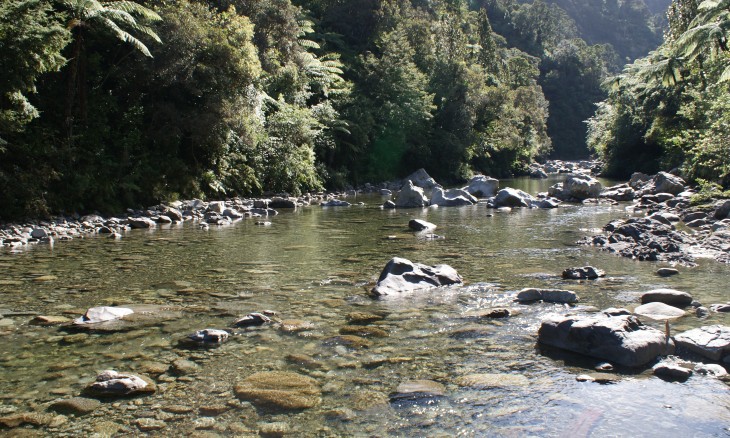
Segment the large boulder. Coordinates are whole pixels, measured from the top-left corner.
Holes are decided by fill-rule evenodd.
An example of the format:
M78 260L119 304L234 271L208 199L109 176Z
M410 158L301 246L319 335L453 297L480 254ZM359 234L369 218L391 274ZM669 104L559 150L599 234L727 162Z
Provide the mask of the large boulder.
M453 189L445 191L440 187L436 187L432 192L431 205L436 205L446 207L472 205L478 201L467 191L459 189Z
M418 231L431 230L437 227L435 224L423 220L417 219L410 220L408 225L411 230Z
M730 213L730 200L724 200L726 201L721 201L717 203L716 208L714 212L714 218L720 220L727 218Z
M676 335L674 339L678 347L681 347L715 361L718 361L730 353L730 326L714 325L712 326L705 326L687 331Z
M504 188L497 193L494 199L494 206L498 208L501 207L531 207L535 200L532 196L525 192L514 188Z
M683 307L688 306L693 302L693 298L689 293L671 289L657 289L644 293L641 297L641 302L644 303L659 302L673 306Z
M437 182L422 168L414 172L403 180L405 182L404 187L407 185L407 181L412 182L414 186L420 187L427 190L430 190L438 186Z
M371 293L376 296L380 296L431 288L458 284L462 284L463 280L456 270L447 265L429 266L412 262L406 259L395 257L387 263Z
M247 377L239 384L234 387L234 394L242 400L251 402L257 407L282 410L300 410L315 407L321 403L321 389L315 379L293 372L269 371L256 373Z
M659 172L653 179L654 188L653 193L668 193L676 195L684 191L685 181L680 177L664 172Z
M603 188L601 183L597 180L587 175L571 175L564 183L560 183L555 185L550 188L548 194L562 200L578 200L580 201L591 198L597 198L600 194Z
M128 225L133 229L148 229L156 227L156 222L149 218L143 217L138 217L134 218L129 216L128 221Z
M417 186L411 181L409 180L399 192L398 192L395 203L397 208L412 208L425 207L429 205L429 200L425 195L423 189Z
M543 344L610 361L610 362L630 367L638 367L653 361L656 357L667 353L668 346L665 334L660 331L642 324L635 316L625 315L612 316L606 312L596 316L557 316L549 318L542 322L538 335L538 341Z
M97 376L95 381L88 385L85 390L86 394L97 397L121 397L147 393L152 393L156 391L156 386L148 377L127 373L122 373L112 370L105 370Z
M604 271L591 266L587 266L583 267L574 267L566 269L562 272L562 278L567 279L579 280L588 279L596 279L600 277L605 277L606 273Z
M467 186L462 189L479 198L486 198L494 196L499 188L499 180L483 175L477 175L470 180Z

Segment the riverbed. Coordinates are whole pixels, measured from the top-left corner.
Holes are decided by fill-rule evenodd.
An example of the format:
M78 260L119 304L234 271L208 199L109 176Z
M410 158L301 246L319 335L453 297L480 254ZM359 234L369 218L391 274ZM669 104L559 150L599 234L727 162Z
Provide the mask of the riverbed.
M614 219L630 217L625 205L564 205L554 210L524 209L500 212L480 206L407 210L383 210L381 196L348 197L365 205L330 208L315 206L280 212L264 227L249 219L203 230L194 222L130 231L118 240L94 237L0 253L0 292L5 318L0 319L0 416L29 412L44 412L54 401L75 396L105 368L151 375L159 387L154 395L107 401L87 416L55 417L51 425L25 425L47 436L132 436L146 431L169 436L200 434L231 436L287 433L298 436L730 436L730 394L727 383L697 375L682 383L669 383L651 375L651 369L620 369L611 374L612 384L576 381L576 376L592 372L599 360L537 348L536 335L541 319L552 313L582 312L584 308L635 307L642 292L663 287L688 291L704 305L729 301L730 267L707 259L671 278L658 277L655 270L667 264L633 261L574 243ZM179 317L121 332L79 333L28 324L35 315L79 316L89 307L125 304L164 305L179 312ZM237 399L232 387L259 371L289 371L314 378L322 391L319 406L294 412L265 409ZM431 265L449 263L464 277L465 286L374 300L367 295L387 261L396 256ZM179 344L186 335L204 328L228 328L235 318L264 310L276 312L275 319L290 322L240 330L218 348L190 349ZM388 335L367 337L367 347L333 342L354 311L383 317L372 325ZM515 292L528 286L574 290L581 298L576 309L557 304L514 304ZM400 383L415 380L437 381L446 389L442 396L414 400L390 399ZM608 276L595 281L573 282L560 278L564 268L589 265L605 270ZM711 324L730 325L730 315L714 313L704 320L689 314L671 325L674 332ZM408 220L415 218L433 222L443 239L428 239L407 229ZM484 320L471 317L477 310L507 306L516 313L508 319ZM536 194L555 181L519 179L500 183ZM465 376L492 375L489 385L464 385ZM194 363L184 373L167 370L179 358Z

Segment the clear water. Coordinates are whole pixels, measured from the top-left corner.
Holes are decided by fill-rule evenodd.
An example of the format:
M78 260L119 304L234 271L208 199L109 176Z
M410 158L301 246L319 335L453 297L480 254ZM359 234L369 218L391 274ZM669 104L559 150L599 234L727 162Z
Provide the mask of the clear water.
M625 206L567 206L554 210L517 210L502 214L481 206L416 210L380 210L381 197L364 197L365 206L342 208L310 207L272 217L272 226L262 227L249 220L203 232L193 222L147 232L133 230L117 241L99 237L42 246L15 253L0 253L0 307L23 313L0 321L0 413L44 411L52 401L77 395L99 370L110 369L145 373L184 357L201 366L194 375L175 378L165 373L158 381L161 390L149 397L106 402L95 412L40 431L53 435L136 435L138 418L163 419L166 427L154 433L173 436L207 432L228 435L257 434L262 423L284 422L299 436L729 436L730 396L726 383L695 375L684 383L667 383L644 371L622 371L614 385L576 382L576 375L590 372L598 361L554 352L540 352L535 343L540 320L548 313L568 313L567 307L547 304L517 305L511 301L516 290L533 286L576 290L583 306L633 308L641 292L662 286L688 291L705 305L729 300L730 267L707 260L673 278L659 278L654 272L664 264L632 261L573 243L615 218L628 217ZM295 414L257 410L236 400L231 388L251 373L269 370L293 371L314 377L323 387L322 404ZM75 316L92 306L130 304L179 305L184 317L121 333L72 334L55 327L40 327L27 324L34 314ZM450 263L467 282L466 287L374 300L366 294L387 261L394 255L429 264ZM216 350L181 349L177 341L198 328L225 328L238 316L267 309L276 311L281 319L307 321L314 327L298 333L288 333L271 326L247 330ZM375 326L388 331L389 337L371 338L371 348L353 349L325 342L346 325L346 314L356 311L388 315ZM446 397L415 402L388 402L388 397L403 380L430 379L446 385ZM524 375L526 382L487 389L458 387L458 377L477 373ZM565 267L591 265L604 269L609 277L593 282L566 282L558 275ZM521 313L506 320L487 322L467 318L466 312L497 306L512 307ZM406 228L411 217L435 222L444 240L425 241ZM705 321L689 315L672 324L675 331L711 324L730 324L730 315L714 314ZM518 180L501 183L534 193L545 190L553 181ZM286 359L292 353L310 355L318 364L310 370ZM170 414L170 405L185 405L191 412ZM204 419L211 405L224 413ZM376 367L372 361L399 358Z

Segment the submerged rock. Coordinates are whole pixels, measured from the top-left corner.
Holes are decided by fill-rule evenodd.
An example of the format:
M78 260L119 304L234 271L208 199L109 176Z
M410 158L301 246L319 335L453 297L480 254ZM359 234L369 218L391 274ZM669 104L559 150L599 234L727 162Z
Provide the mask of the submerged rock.
M74 415L79 416L88 414L98 409L101 405L100 401L92 398L78 397L73 397L73 398L62 400L54 403L48 408L51 410L66 415Z
M650 362L660 355L666 354L668 345L665 334L660 331L644 325L634 316L623 315L619 316L611 316L604 313L596 316L570 316L566 317L558 316L549 318L542 322L538 335L538 341L543 344L610 361L624 366L635 367L641 366Z
M226 330L212 329L204 329L195 332L187 336L183 343L190 344L198 344L202 345L209 344L213 345L222 343L228 340L230 335Z
M297 373L278 371L257 372L247 377L239 384L234 387L234 393L239 399L250 402L258 407L285 410L300 410L315 407L321 403L321 389L315 379Z
M547 289L527 288L520 291L517 295L516 300L522 303L538 301L557 303L575 303L579 299L576 293L571 291L554 289Z
M376 286L372 289L371 294L375 296L391 295L392 294L452 285L462 284L462 279L455 269L447 265L429 266L412 262L406 259L396 257L392 259L387 263L378 280Z
M676 335L674 339L678 347L684 348L690 351L715 361L719 361L726 355L730 354L730 326L714 325L712 326L705 326L687 331Z
M261 313L255 312L247 315L233 322L232 326L237 328L253 326L259 326L271 322L271 318Z
M465 387L469 387L479 389L511 387L526 386L529 384L528 380L524 375L518 374L468 374L470 375L461 376L456 379L455 383L460 386Z
M427 398L433 398L442 397L446 394L446 390L445 386L437 382L429 380L413 380L402 382L390 396L391 401L410 400L415 400Z
M122 373L112 370L105 370L97 376L95 381L88 385L85 390L85 393L97 397L119 397L135 395L139 394L152 393L156 392L156 386L148 377L127 373Z
M659 276L664 277L668 277L680 274L678 270L673 268L661 268L657 270L656 274Z

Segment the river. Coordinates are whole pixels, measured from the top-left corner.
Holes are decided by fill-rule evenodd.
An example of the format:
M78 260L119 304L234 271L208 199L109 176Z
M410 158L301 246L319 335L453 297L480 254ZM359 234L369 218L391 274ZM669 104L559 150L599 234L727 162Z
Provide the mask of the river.
M128 436L140 434L139 418L156 419L160 435L255 435L267 428L287 428L292 436L657 436L730 436L730 392L725 382L697 375L682 383L669 383L651 375L651 370L619 370L612 385L576 381L576 375L592 372L597 360L537 348L536 333L543 316L572 311L559 304L518 305L512 302L515 292L526 287L566 288L579 293L581 306L634 308L642 292L661 287L685 290L705 305L727 301L730 267L707 259L671 278L660 278L654 272L665 264L630 260L574 243L614 219L627 217L626 205L608 206L565 205L555 210L517 209L505 214L482 206L383 211L379 195L356 198L366 204L342 208L307 207L273 216L270 226L258 226L251 219L204 231L192 222L145 231L130 231L120 240L93 237L0 254L0 307L15 312L0 320L0 416L23 412L44 412L53 401L78 395L100 370L111 369L157 375L177 359L189 359L199 366L183 377L164 372L156 379L160 390L152 396L108 401L90 415L69 418L38 429L42 434L57 436ZM81 334L27 324L34 315L79 315L91 306L130 304L181 306L184 317L124 332ZM314 378L322 388L322 404L296 413L256 409L234 397L232 386L257 371L289 370ZM449 263L465 278L465 287L373 300L366 294L389 259L396 256L427 264ZM276 324L245 330L218 348L199 350L182 349L177 341L198 329L228 327L237 316L272 309L281 320L297 320L303 330L282 331ZM385 316L375 326L387 332L388 337L373 337L369 348L355 349L329 342L347 322L345 317L355 311ZM391 401L387 398L401 382L420 379L441 382L447 391L443 397L417 401ZM592 265L607 271L607 278L585 282L570 282L559 278L563 268ZM730 315L714 313L705 321L689 315L671 324L673 332L711 324L730 325ZM439 225L435 232L446 239L424 241L406 227L410 218L424 219ZM468 318L469 311L498 306L520 311L508 319L485 321ZM460 377L474 374L497 374L496 383L481 389L456 384ZM536 194L555 181L519 179L500 183ZM292 352L313 360L305 366L291 359Z

